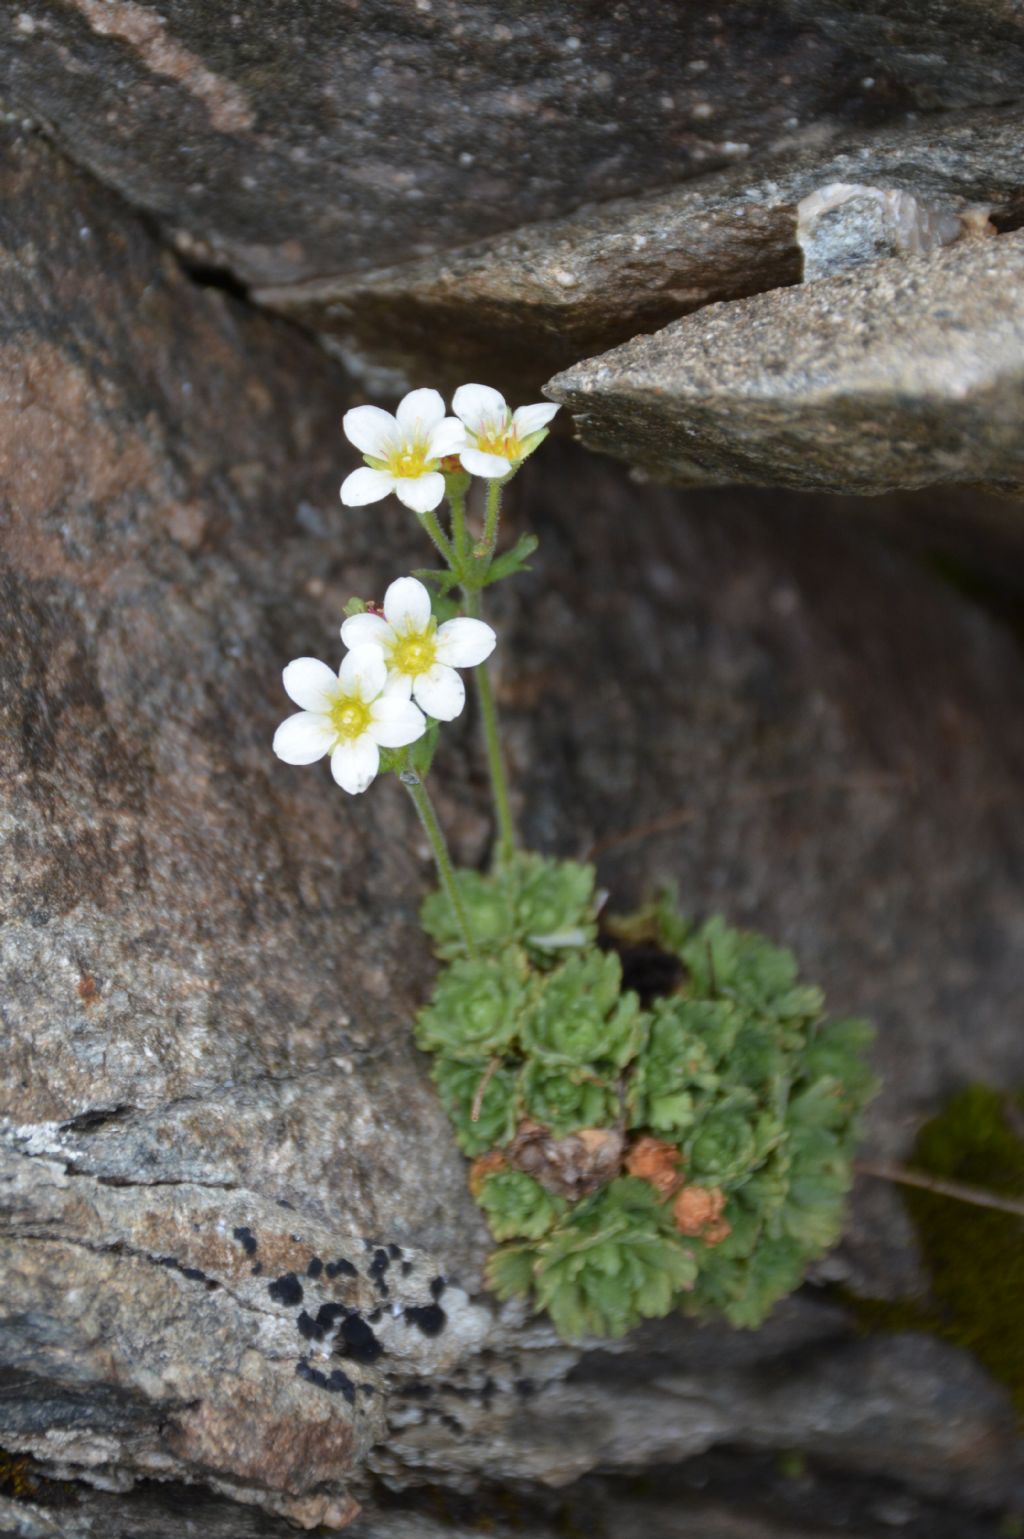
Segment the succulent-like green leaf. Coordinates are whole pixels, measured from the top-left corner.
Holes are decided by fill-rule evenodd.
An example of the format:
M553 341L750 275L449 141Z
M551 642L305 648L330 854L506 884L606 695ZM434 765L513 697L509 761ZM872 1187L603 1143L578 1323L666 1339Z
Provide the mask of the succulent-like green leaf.
M532 1292L537 1251L535 1245L505 1245L491 1253L486 1265L486 1284L502 1301L517 1296L525 1296Z
M476 947L482 951L497 950L514 942L524 945L537 957L560 956L568 949L589 945L596 932L593 909L594 868L573 862L550 859L537 854L519 852L488 875L466 870L456 872L456 881ZM421 910L423 926L434 940L439 955L448 959L465 953L461 932L446 895L440 890L426 897Z
M735 1039L738 1023L736 1007L729 1002L694 1001L678 997L657 1001L646 1038L633 1067L626 1098L632 1128L649 1128L659 1133L678 1135L690 1129L698 1119L700 1110L721 1080L714 1059Z
M524 1070L521 1083L523 1106L528 1117L560 1136L585 1128L607 1126L615 1122L618 1106L618 1099L611 1084L588 1076L587 1072L556 1067L531 1059Z
M485 1213L491 1231L498 1241L518 1238L541 1239L565 1213L567 1205L564 1200L550 1193L528 1174L514 1170L504 1170L487 1176L481 1184L478 1201Z
M485 1060L505 1050L519 1031L527 1000L527 969L524 955L510 949L494 957L456 959L439 977L431 1004L421 1011L416 1022L416 1039L419 1047L469 1062Z
M456 1137L463 1152L471 1158L508 1143L514 1135L517 1119L518 1095L518 1071L501 1066L494 1072L489 1064L465 1063L439 1055L434 1061L433 1076L443 1104L454 1126ZM478 1112L477 1119L473 1118L474 1107Z
M524 1052L545 1065L595 1070L602 1061L621 1070L635 1056L644 1034L644 1024L635 994L620 995L621 967L617 956L591 950L583 957L573 958L545 976L526 1013L520 1033Z
M813 1019L821 1013L824 995L815 986L799 986L796 961L790 951L772 945L760 936L727 927L722 919L715 917L691 934L681 947L679 953L690 975L690 991L694 997L733 999L743 1006L776 1020Z
M537 1248L534 1270L538 1303L547 1310L560 1334L571 1340L586 1335L619 1337L643 1319L667 1314L679 1292L693 1285L697 1267L692 1248L668 1227L662 1206L650 1184L624 1176L578 1206L570 1221L558 1226Z

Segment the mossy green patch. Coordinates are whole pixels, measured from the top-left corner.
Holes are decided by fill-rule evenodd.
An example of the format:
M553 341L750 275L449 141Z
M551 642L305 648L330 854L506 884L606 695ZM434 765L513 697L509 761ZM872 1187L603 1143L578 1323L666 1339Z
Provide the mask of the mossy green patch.
M930 1277L930 1301L849 1300L858 1318L873 1329L923 1330L970 1350L995 1378L1008 1385L1019 1413L1024 1417L1024 1218L913 1187L901 1189ZM1013 1198L1024 1198L1024 1092L1007 1093L979 1084L961 1091L919 1131L912 1162L914 1168L939 1178L960 1182Z

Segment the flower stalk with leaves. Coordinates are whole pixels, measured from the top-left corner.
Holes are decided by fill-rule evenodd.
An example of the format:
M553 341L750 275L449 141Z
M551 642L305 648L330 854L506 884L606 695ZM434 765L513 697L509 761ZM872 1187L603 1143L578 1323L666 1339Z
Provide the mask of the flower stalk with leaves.
M393 493L414 512L444 563L392 581L380 605L350 600L340 635L347 650L338 674L314 659L299 659L284 670L285 689L301 710L278 729L273 748L287 763L305 764L329 754L335 781L352 794L364 792L379 772L396 772L415 806L437 866L440 889L425 900L421 917L442 964L430 1003L417 1016L416 1041L433 1056L433 1079L471 1169L470 1186L500 1247L491 1257L487 1277L500 1298L522 1295L546 1310L563 1336L616 1336L671 1309L723 1314L736 1325L756 1325L840 1232L860 1113L872 1090L863 1022L827 1022L821 991L800 981L792 955L714 918L696 928L667 897L635 916L606 924L600 938L593 868L519 850L488 663L498 638L483 618L484 589L525 569L537 541L527 533L499 552L501 501L505 485L544 439L557 408L544 402L512 411L491 387L467 384L455 393L451 417L436 390L413 390L392 414L365 405L345 414L345 431L367 461L344 481L341 500L356 507ZM466 668L473 671L495 810L495 860L488 873L455 869L427 786L442 727L464 711ZM646 1005L625 985L617 948L639 942L664 952L679 983ZM482 524L473 538L468 503L474 476L486 479Z

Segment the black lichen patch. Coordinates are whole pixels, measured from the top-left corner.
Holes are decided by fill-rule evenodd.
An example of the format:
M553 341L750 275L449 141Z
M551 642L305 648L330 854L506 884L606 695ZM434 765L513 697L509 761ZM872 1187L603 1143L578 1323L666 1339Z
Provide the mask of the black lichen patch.
M175 1271L189 1280L201 1282L205 1285L208 1291L218 1288L219 1284L198 1268L185 1266L169 1255L156 1258L158 1264Z
M370 1324L375 1324L379 1322L382 1317L382 1311L380 1307L376 1307L367 1317Z
M354 1312L342 1303L332 1301L321 1305L316 1316L316 1327L321 1334L321 1338L336 1326L339 1320Z
M407 1276L413 1271L413 1263L409 1261L402 1261L401 1271L403 1276Z
M344 1258L340 1258L326 1265L326 1276L331 1279L340 1275L354 1278L358 1276L357 1270L351 1262Z
M250 1256L255 1255L259 1245L250 1228L246 1226L238 1226L233 1229L233 1237L242 1244L246 1254Z
M377 1361L385 1350L378 1340L369 1324L358 1315L352 1315L345 1319L340 1329L339 1336L342 1343L341 1355L354 1361L368 1365Z
M297 1319L296 1323L300 1334L307 1340L322 1340L325 1333L318 1325L317 1321L303 1308Z
M390 1266L391 1259L384 1248L379 1247L374 1250L373 1259L368 1269L368 1276L383 1297L389 1296L390 1289L385 1280L385 1274Z
M340 1369L333 1370L328 1374L314 1367L304 1359L296 1363L296 1373L305 1380L316 1385L330 1393L341 1393L349 1404L354 1404L355 1396L355 1386L352 1380Z
M440 1299L445 1291L447 1285L444 1276L436 1276L431 1280L430 1287L431 1296L436 1302Z
M437 1302L430 1305L418 1307L414 1306L407 1307L404 1312L404 1317L407 1323L414 1325L426 1336L431 1337L439 1335L443 1330L447 1322L447 1314Z
M307 1276L314 1279L319 1277L324 1269L324 1263L317 1255L311 1258L307 1268Z
M261 1275L263 1270L262 1263L258 1262L251 1267L251 1275L256 1276Z
M303 1300L303 1287L294 1273L287 1273L268 1284L268 1293L272 1299L288 1307L301 1304Z
M393 1243L388 1244L388 1251L392 1260L398 1260L402 1255L402 1251L400 1247Z

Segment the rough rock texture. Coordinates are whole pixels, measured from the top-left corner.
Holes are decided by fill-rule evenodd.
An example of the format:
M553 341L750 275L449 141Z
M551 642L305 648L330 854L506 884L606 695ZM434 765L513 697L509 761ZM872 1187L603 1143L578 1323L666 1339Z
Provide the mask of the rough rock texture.
M704 306L798 282L803 271L797 205L830 182L855 183L908 194L943 212L945 221L973 211L974 226L1013 227L1024 221L1024 134L1018 109L996 111L949 114L855 135L836 126L794 135L787 146L663 191L612 201L442 255L350 277L259 289L255 297L316 331L369 381L389 369L398 383L438 377L454 388L468 377L484 377L522 398L537 390L551 373Z
M884 72L866 89L864 61L764 0L727 0L713 12L662 0L642 7L588 0L584 4L530 0L511 8L497 0L288 0L254 0L239 8L184 0L164 9L136 0L23 0L0 46L3 75L12 104L50 126L76 159L163 221L198 259L224 262L245 281L280 282L378 266L564 212L580 203L671 183L825 116L870 120L905 98Z
M714 306L564 372L548 383L547 394L570 407L586 445L623 457L656 479L734 481L872 494L936 483L988 483L1014 489L1024 484L1024 232L994 238L968 241L923 256L888 260L814 283Z
M1024 75L1024 17L1016 0L866 0L783 0L792 16L813 24L837 44L863 53L904 82L918 106L928 109L970 102L997 102L1019 99Z
M564 1349L546 1327L475 1296L484 1238L458 1156L407 1027L431 974L414 909L430 878L410 810L392 783L348 802L320 769L290 770L270 757L282 661L304 650L336 657L340 605L423 559L413 521L394 503L356 515L338 505L344 376L294 330L186 281L125 207L41 146L7 134L0 163L0 488L3 494L0 989L2 1377L0 1446L41 1460L37 1498L0 1507L0 1519L19 1535L180 1534L183 1518L223 1538L287 1533L285 1522L343 1524L363 1502L372 1539L469 1530L470 1519L434 1517L426 1480L475 1501L490 1481L559 1487L601 1464L619 1474L733 1450L731 1472L708 1505L704 1531L730 1539L808 1529L796 1505L767 1520L734 1496L780 1450L800 1448L824 1466L820 1510L850 1481L848 1533L879 1532L868 1492L880 1482L917 1536L996 1535L977 1510L1021 1503L1022 1461L1006 1398L964 1354L925 1337L861 1338L838 1305L810 1286L756 1335L670 1322L608 1354ZM525 830L541 848L595 851L619 907L674 877L696 913L718 908L791 944L839 1008L874 1015L886 1088L871 1117L870 1151L901 1154L918 1119L965 1079L1024 1080L1024 1052L1014 1018L1024 951L1024 833L1017 811L1024 747L1020 651L1010 632L903 554L872 542L821 499L794 505L636 489L613 466L549 444L512 487L507 527L536 525L544 541L534 573L503 601L500 689ZM890 1189L859 1185L847 1243L819 1276L886 1293L921 1281ZM460 821L460 857L481 858L490 827L469 721L454 729L438 766L443 817ZM618 1537L636 1531L638 1503L616 1484L587 1488L577 1515L609 1507ZM640 1532L674 1533L672 1512L640 1505Z

